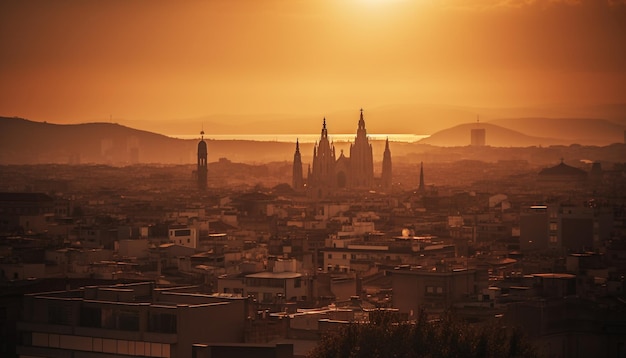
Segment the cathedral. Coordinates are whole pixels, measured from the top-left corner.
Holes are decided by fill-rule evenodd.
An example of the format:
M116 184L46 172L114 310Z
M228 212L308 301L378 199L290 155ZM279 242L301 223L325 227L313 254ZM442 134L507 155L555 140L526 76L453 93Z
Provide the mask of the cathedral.
M369 142L363 116L363 110L361 109L355 140L350 146L349 152L350 156L346 157L342 150L337 158L334 144L329 140L326 125L326 121L324 117L320 138L313 148L313 155L312 164L309 168L306 180L303 178L301 157L298 140L296 144L296 150L294 155L292 184L294 189L298 191L306 190L309 196L316 198L323 198L338 190L347 189L357 189L369 190L376 187L374 176L372 146ZM385 190L391 189L391 155L388 139L385 145L385 151L383 155L383 165L381 185Z

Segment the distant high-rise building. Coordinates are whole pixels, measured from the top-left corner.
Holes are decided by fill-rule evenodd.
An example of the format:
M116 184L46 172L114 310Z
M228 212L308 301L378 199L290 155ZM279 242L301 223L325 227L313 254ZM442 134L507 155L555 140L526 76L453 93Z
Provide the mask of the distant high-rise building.
M381 181L382 187L386 190L391 189L392 185L392 168L391 153L389 147L389 142L387 137L383 156L382 169L382 176Z
M486 129L484 128L479 128L479 119L477 119L477 127L472 129L471 130L471 145L474 146L485 146L486 142Z
M486 140L486 130L483 128L474 128L476 129L471 129L471 145L474 146L485 146Z
M208 173L207 164L207 154L208 154L206 142L203 139L204 131L201 131L201 140L198 144L197 157L197 182L199 190L205 190L207 186L207 171Z
M296 149L294 155L293 165L292 186L294 190L299 191L303 189L304 187L303 175L302 166L301 155L299 147L299 139L296 142Z

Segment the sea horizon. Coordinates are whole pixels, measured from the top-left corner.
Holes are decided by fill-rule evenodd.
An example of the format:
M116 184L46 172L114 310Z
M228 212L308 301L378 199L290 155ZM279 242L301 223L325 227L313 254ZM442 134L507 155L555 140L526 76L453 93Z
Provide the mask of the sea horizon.
M295 143L297 139L301 143L314 143L320 140L320 134L205 134L204 138L208 140L243 140L252 141L275 142L291 142ZM406 134L402 133L395 133L393 134L368 134L368 139L374 141L383 141L388 139L392 142L404 142L409 143L416 142L431 135ZM328 136L330 141L339 142L346 142L353 141L356 135L353 133L348 134L336 134ZM191 139L200 139L200 134L171 134L167 137L190 140Z

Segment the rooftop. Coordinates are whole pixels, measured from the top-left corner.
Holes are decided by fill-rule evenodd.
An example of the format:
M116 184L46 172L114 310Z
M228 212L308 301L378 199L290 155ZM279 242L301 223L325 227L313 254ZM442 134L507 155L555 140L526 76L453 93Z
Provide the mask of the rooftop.
M267 278L282 279L295 278L302 277L302 273L292 272L258 272L260 273L249 274L245 276L248 278Z

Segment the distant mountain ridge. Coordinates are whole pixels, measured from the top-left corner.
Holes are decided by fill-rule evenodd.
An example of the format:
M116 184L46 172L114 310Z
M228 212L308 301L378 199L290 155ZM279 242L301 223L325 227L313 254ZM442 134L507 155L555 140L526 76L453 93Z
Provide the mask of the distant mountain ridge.
M0 163L68 163L72 162L95 163L116 163L133 162L134 149L137 148L137 159L142 162L183 163L189 163L194 147L192 142L175 139L163 135L135 129L112 123L58 124L42 122L36 122L20 118L0 117Z
M368 133L386 134L401 133L421 135L429 135L465 123L475 122L478 117L481 123L489 122L530 136L562 139L572 143L600 145L607 145L615 142L626 127L626 104L619 104L584 106L557 106L498 108L488 108L431 104L391 104L364 108L364 116ZM202 127L209 134L273 134L318 133L321 128L322 119L326 117L329 134L347 134L356 132L359 115L358 108L316 113L288 114L237 114L211 115L194 118L186 118L167 121L159 120L119 120L119 124L169 135L187 135L199 132ZM528 119L532 125L525 126L523 122ZM570 121L572 125L562 123Z
M568 143L574 143L584 145L608 145L614 143L622 143L624 139L624 131L626 127L610 121L602 119L578 118L505 118L488 121L489 123L524 133L531 136L547 136L560 139Z
M419 141L420 144L428 144L438 146L466 146L471 144L471 129L485 129L485 144L490 146L501 147L524 147L537 146L566 145L570 144L565 140L530 136L513 130L489 123L465 123L435 133L429 137Z
M113 123L57 124L37 122L15 117L0 117L0 164L79 163L89 163L123 165L139 163L188 164L196 163L196 154L198 139L178 139ZM486 144L495 147L525 147L534 146L569 145L575 142L561 137L548 137L551 126L558 129L562 127L550 125L552 120L536 119L536 123L529 119L530 127L541 124L537 131L545 132L545 136L532 136L491 123L465 123L442 130L417 143L396 143L392 149L392 154L400 156L424 151L427 146L447 146L460 147L470 145L470 130L479 126L486 130ZM224 157L236 162L251 163L278 161L289 161L293 159L294 143L286 142L261 142L237 140L216 140L206 139L209 150L209 161L213 162ZM607 145L624 140L616 140L623 131L619 125L603 120L584 120L579 127L587 131L594 145ZM304 161L312 152L312 143L300 143ZM514 119L501 119L502 123L508 123L512 126L521 124ZM382 144L374 141L373 145L376 159ZM563 130L561 135L571 135L578 132ZM336 143L339 149L347 149L341 147L342 143ZM602 124L594 128L594 123ZM601 143L606 136L606 143Z

